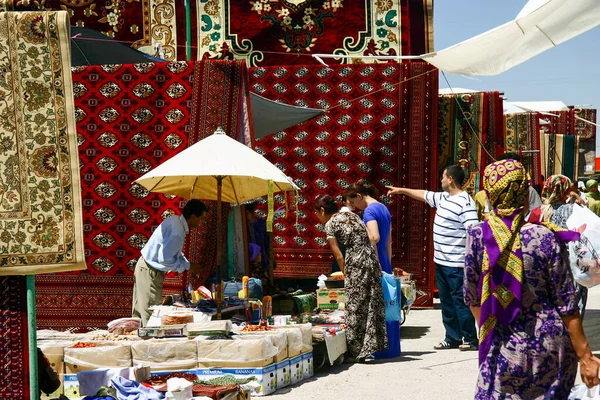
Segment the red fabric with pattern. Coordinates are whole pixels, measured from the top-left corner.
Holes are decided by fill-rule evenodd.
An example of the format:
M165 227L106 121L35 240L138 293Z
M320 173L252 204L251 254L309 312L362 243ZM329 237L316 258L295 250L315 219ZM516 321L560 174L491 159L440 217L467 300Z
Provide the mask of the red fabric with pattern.
M423 203L400 197L384 197L384 185L405 186L415 188L432 188L437 185L437 170L428 167L436 163L437 101L437 71L426 63L394 64L319 66L261 67L250 69L251 90L270 99L302 106L329 109L328 113L306 123L275 134L257 142L255 148L292 178L302 190L299 194L297 232L293 212L286 218L276 219L274 225L276 277L315 277L323 273L330 273L333 259L320 225L313 212L312 201L318 194L340 195L348 184L365 177L375 184L379 190L379 200L388 205L393 217L393 267L400 267L414 274L422 293L417 300L418 305L431 305L433 289L433 271L431 267L431 209ZM275 195L275 209L283 206L284 196ZM267 207L264 203L257 214L264 216ZM422 75L403 83L398 82ZM349 103L343 101L357 99Z
M189 139L189 146L211 135L220 127L230 136L242 142L246 141L244 133L250 136L250 132L244 129L243 118L245 110L244 105L248 100L248 71L244 61L230 61L204 60L195 63L194 70L193 103L191 113L191 127ZM193 287L204 284L207 279L215 274L217 262L217 201L207 201L209 208L208 216L196 230L190 232L186 240L185 249L190 262L200 263L203 267L199 276L194 277ZM222 203L221 223L222 245L226 243L227 227L227 220L229 212L229 203Z
M130 314L131 306L132 274L141 249L153 231L167 215L180 212L181 199L148 192L139 185L132 185L135 179L187 147L191 106L193 64L175 63L146 64L77 68L73 74L81 175L85 253L88 270L82 273L37 276L38 325L42 328L103 327L107 321ZM180 293L184 282L181 274L172 279L167 279L164 290Z
M29 374L28 333L26 291L26 276L0 276L0 359L2 371L0 375L0 399L12 400L21 399L25 400L30 399Z

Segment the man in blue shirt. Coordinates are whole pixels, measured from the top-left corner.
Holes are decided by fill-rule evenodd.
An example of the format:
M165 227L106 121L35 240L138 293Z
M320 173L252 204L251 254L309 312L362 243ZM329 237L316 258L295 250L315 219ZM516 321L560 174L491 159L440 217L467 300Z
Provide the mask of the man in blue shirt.
M189 270L193 273L198 273L200 268L198 263L190 263L182 253L185 237L191 229L196 228L206 218L208 207L198 199L192 199L184 207L181 215L173 215L164 220L152 234L148 241L141 251L141 255L136 265L134 277L132 316L141 318L142 326L146 326L152 312L149 308L154 305L162 304L162 292L165 273L176 272L180 273Z

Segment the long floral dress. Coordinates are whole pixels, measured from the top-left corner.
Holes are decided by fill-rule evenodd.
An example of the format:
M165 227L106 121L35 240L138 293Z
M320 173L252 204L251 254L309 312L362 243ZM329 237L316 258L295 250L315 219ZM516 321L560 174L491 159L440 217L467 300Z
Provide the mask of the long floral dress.
M346 248L344 273L345 280L346 309L345 314L347 343L349 352L356 358L364 358L376 352L387 349L388 345L387 341L384 302L379 263L373 247L370 242L366 227L356 214L348 212L341 212L333 215L325 225L325 232L328 238L334 238Z
M488 355L480 367L475 399L566 399L574 383L577 370L577 359L567 330L561 318L578 312L577 297L572 275L566 259L565 247L560 245L552 232L541 225L526 224L521 230L521 236L525 282L523 286L521 312L508 327L497 326ZM483 255L482 224L475 224L469 228L466 248L464 292L466 305L480 306L480 298L478 289Z

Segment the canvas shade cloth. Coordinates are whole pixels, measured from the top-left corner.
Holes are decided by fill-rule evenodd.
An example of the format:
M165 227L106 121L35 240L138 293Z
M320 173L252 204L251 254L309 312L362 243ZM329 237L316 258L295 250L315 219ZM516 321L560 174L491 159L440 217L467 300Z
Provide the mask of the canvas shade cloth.
M446 72L465 75L497 75L545 51L597 26L600 22L600 2L596 0L530 0L515 19L498 27L438 52L425 60Z
M323 114L324 110L314 108L294 106L270 100L254 93L250 93L251 104L252 108L252 116L255 138L260 139L270 134L278 132L294 126Z
M250 148L229 137L220 129L214 134L198 142L160 165L135 181L150 191L174 195L189 199L195 198L209 200L219 200L239 204L266 195L268 191L268 181L272 180L274 184L274 192L293 190L297 188L284 173L262 156ZM217 195L217 178L223 176L221 199Z
M71 66L83 66L113 64L129 64L155 62L160 62L165 61L142 52L126 45L107 36L96 30L88 28L71 26Z

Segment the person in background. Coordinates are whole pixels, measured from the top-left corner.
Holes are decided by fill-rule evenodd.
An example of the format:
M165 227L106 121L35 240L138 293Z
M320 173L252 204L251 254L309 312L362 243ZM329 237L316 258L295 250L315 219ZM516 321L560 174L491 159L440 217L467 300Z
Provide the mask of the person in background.
M266 229L266 220L256 216L255 211L257 206L256 202L244 204L245 207L246 219L248 227L248 240L250 243L254 243L260 246L261 256L260 264L264 267L266 271L270 271L270 253L271 245L269 235Z
M344 194L354 209L364 210L363 219L368 231L370 240L374 247L380 263L382 271L391 274L392 272L391 264L392 250L392 226L391 215L387 207L374 198L377 192L374 186L365 182L364 179L352 184L345 190Z
M442 309L442 319L446 332L445 339L433 347L437 350L457 348L465 351L477 349L477 333L473 316L464 301L463 292L464 253L466 240L466 227L478 222L474 201L469 194L462 189L465 178L464 170L458 164L446 168L443 172L441 185L444 192L435 192L424 190L394 187L388 186L388 195L405 195L416 200L425 202L436 209L436 214L433 225L434 258L436 281Z
M563 175L552 175L546 180L542 193L543 205L537 209L532 211L529 222L549 222L555 224L561 228L567 229L567 221L572 214L574 205L566 202L572 192L572 184L570 179ZM579 311L582 319L584 316L588 292L585 286L575 283L578 296Z
M598 190L598 183L596 179L591 179L586 182L586 186L588 193L586 194L588 202L587 205L589 209L597 215L600 216L600 193Z
M585 206L587 206L587 202L588 203L586 194L582 191L576 182L572 182L570 188L570 194L566 201L567 204L577 204Z
M343 195L341 197L342 202L342 206L339 211L342 212L354 212L354 208L352 204L349 199L345 198L347 197Z
M269 295L273 293L273 288L271 284L270 275L269 270L264 267L261 262L262 258L261 250L260 246L254 243L249 243L249 253L250 275L252 278L256 278L261 280L263 291L264 293Z
M475 195L475 199L478 215L479 220L481 221L485 220L486 216L490 211L491 208L489 203L487 200L487 196L485 190L481 190ZM539 193L535 189L533 186L529 186L529 191L528 195L529 197L530 211L542 205L542 200ZM517 161L522 162L521 158L519 154L514 152L507 152L498 157L498 161L511 159Z
M325 224L324 230L335 259L344 275L346 302L345 317L348 352L355 361L363 362L366 358L379 351L383 351L388 347L383 293L380 272L379 262L365 226L357 214L346 212L338 212L338 207L334 199L327 195L319 195L314 202L315 214L321 223ZM347 248L345 258L339 248L340 244Z
M192 199L185 204L181 215L173 215L166 218L152 234L145 246L141 250L141 255L137 262L134 273L132 316L140 318L144 327L145 327L152 313L149 308L154 305L162 304L162 292L165 274L172 271L180 273L189 270L193 273L200 273L200 265L196 263L190 263L182 253L185 237L191 229L195 229L206 218L208 207L198 199Z
M479 371L475 399L566 399L574 384L578 358L583 381L588 387L597 386L600 360L593 356L584 333L577 305L577 297L571 272L564 255L565 250L556 236L569 240L577 239L578 234L554 226L555 232L542 225L527 223L529 178L522 164L510 159L489 164L484 171L484 186L493 207L486 221L469 226L466 248L464 284L464 297L480 326Z

